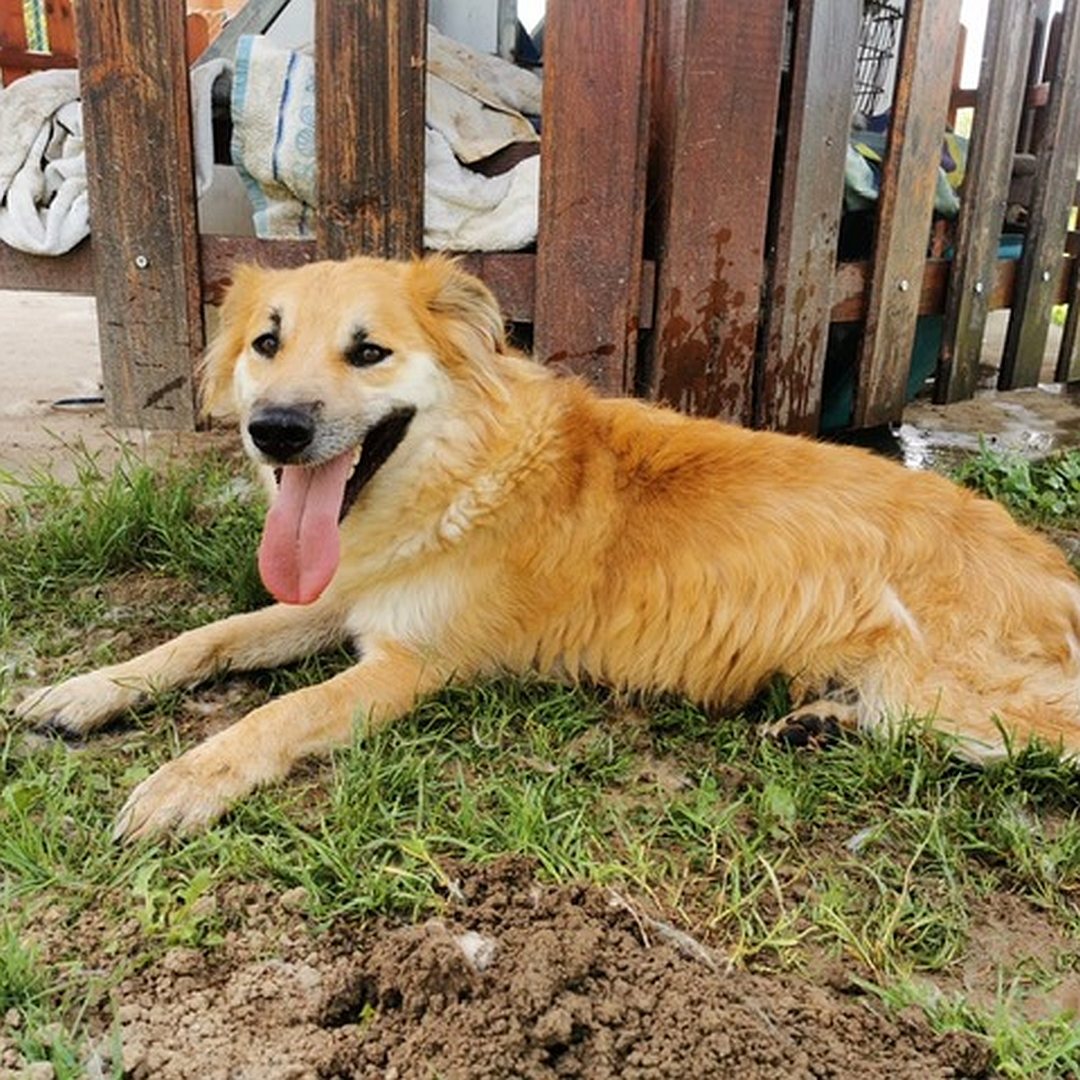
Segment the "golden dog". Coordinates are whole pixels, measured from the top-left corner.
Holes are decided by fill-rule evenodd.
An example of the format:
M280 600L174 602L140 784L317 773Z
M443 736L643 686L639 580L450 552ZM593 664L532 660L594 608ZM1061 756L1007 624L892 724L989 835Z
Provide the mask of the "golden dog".
M119 816L116 835L127 838L202 826L256 786L284 776L299 758L350 743L356 723L366 731L406 713L421 696L448 683L496 672L533 672L633 689L673 691L710 706L738 706L777 674L790 677L798 707L787 724L835 715L868 729L906 715L924 716L955 735L958 752L985 761L1035 737L1069 753L1080 749L1080 588L1063 555L997 507L935 475L914 473L860 450L693 419L631 399L605 400L507 349L499 308L486 288L447 259L436 257L404 264L363 258L281 271L240 268L201 372L205 405L233 408L252 459L279 471L259 555L262 578L280 603L183 634L136 659L70 680L32 696L20 711L31 720L85 733L162 689L196 684L223 671L275 666L352 639L359 662L327 681L273 700L158 770L135 789Z

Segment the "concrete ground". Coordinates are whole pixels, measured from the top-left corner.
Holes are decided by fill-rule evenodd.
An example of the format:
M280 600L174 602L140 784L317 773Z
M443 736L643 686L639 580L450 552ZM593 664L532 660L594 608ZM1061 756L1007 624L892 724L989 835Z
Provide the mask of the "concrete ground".
M78 461L71 448L80 448L105 464L117 457L125 446L143 452L183 445L186 437L110 428L100 398L100 361L94 300L88 297L0 290L0 325L3 329L0 371L6 390L0 409L0 473L23 477L40 468L66 479L75 476ZM976 446L981 435L997 445L1042 454L1056 446L1080 442L1080 394L1057 384L1003 394L982 393L973 401L942 407L919 401L910 406L898 431L896 449L911 465L925 464L936 456ZM986 339L986 359L990 361L999 353L1008 314L999 311L993 315ZM1058 330L1047 352L1047 371L1052 371Z
M0 403L0 488L7 478L24 478L36 471L47 471L61 479L72 479L87 453L106 466L129 448L142 453L161 447L166 453L173 444L181 445L185 437L170 433L152 433L109 427L101 397L101 366L94 298L25 291L0 291L0 380L7 389Z

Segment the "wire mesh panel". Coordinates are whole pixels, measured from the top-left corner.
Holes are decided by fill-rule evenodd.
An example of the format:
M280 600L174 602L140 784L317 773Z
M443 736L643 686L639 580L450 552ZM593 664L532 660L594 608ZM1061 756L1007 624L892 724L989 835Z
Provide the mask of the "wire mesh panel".
M891 73L893 69L893 59L897 52L904 10L904 0L866 0L864 10L856 63L854 90L854 110L867 117L876 115L891 97Z

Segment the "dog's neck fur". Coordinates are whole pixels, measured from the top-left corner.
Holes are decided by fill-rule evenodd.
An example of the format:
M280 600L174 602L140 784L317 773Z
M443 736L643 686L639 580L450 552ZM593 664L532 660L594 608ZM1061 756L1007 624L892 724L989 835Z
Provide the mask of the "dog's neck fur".
M343 525L343 542L356 550L378 552L382 564L380 575L387 570L388 537L393 536L394 563L399 565L455 547L492 523L504 506L537 501L550 505L553 515L565 501L566 476L555 469L559 459L552 449L557 435L571 420L575 402L589 392L573 380L563 379L520 355L492 354L484 379L454 379L455 395L444 406L418 414L408 435L360 498Z

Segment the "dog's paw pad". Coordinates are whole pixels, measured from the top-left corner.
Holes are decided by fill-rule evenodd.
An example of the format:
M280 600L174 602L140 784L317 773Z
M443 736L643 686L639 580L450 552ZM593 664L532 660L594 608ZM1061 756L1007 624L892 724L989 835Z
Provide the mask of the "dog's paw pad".
M830 716L822 716L815 713L804 714L793 713L770 727L766 733L774 740L792 748L819 750L835 744L843 737L844 729L838 717Z
M819 750L838 743L846 734L856 731L858 726L858 713L856 704L822 698L805 704L764 728L764 735L788 747Z

